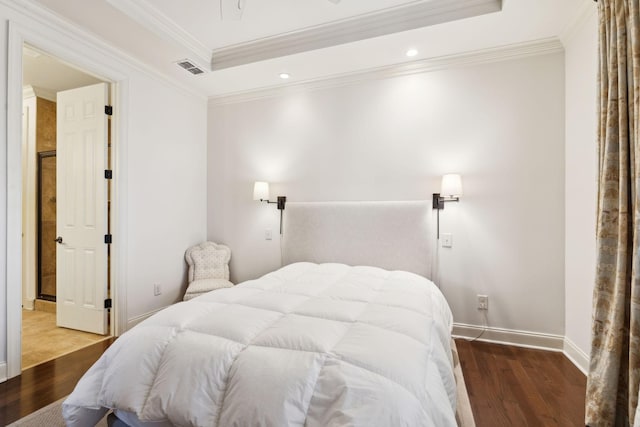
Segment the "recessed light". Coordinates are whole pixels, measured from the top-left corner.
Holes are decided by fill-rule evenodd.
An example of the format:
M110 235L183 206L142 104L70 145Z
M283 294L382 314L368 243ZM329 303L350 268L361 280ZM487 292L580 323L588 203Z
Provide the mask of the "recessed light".
M418 53L418 51L416 49L412 48L406 51L406 56L409 57L413 57L417 55Z
M290 74L286 73L280 73L279 77L282 79L286 79L285 80L290 78Z

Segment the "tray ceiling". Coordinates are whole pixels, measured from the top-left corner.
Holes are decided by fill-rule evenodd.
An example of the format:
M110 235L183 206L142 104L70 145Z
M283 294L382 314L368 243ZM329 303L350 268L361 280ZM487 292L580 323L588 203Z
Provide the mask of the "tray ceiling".
M375 0L342 0L336 4L327 0L244 0L244 11L240 20L221 19L219 0L87 0L70 2L65 0L33 0L85 28L172 78L176 79L209 96L218 96L310 81L419 61L548 39L556 39L595 5L589 0ZM188 59L206 72L200 75L193 75L176 66L177 61ZM404 54L410 47L419 51L415 57L407 58ZM286 72L292 77L283 82L278 76Z

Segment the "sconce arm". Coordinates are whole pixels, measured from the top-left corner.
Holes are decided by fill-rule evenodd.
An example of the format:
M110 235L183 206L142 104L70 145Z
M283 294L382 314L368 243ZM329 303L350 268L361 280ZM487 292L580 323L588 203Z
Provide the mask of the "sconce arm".
M286 209L285 208L286 202L286 196L278 196L276 201L271 201L267 199L260 199L259 198L260 202L265 202L269 204L275 204L277 205L277 209L282 210Z
M442 197L441 198L440 193L433 193L432 196L432 208L440 210L444 209L446 201L447 202L459 202L460 198L458 197Z
M271 201L267 199L260 199L260 202L265 202L268 204L275 204L277 205L277 209L280 210L280 234L282 234L282 218L286 203L286 196L278 196L276 201Z

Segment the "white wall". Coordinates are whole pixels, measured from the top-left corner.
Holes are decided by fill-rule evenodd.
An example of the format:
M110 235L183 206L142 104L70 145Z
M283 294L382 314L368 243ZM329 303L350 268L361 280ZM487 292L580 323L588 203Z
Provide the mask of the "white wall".
M565 326L567 340L583 354L572 355L576 358L582 357L582 361L578 360L583 366L590 353L591 346L590 337L591 326L592 296L595 278L596 248L595 237L597 189L597 91L598 44L597 13L595 5L589 12L587 17L564 42L566 51L565 58L566 66L566 200L565 204L566 250L565 282L566 314Z
M129 143L127 148L128 168L127 193L127 246L128 318L133 319L182 299L186 286L186 263L183 255L187 248L206 239L206 101L181 92L145 75L137 75L131 77L130 92ZM154 298L153 283L161 284L162 295Z
M562 52L443 70L300 93L282 93L280 97L222 105L211 101L209 111L208 237L232 247L232 280L239 281L253 278L280 266L279 240L264 241L264 229L278 229L278 212L273 206L251 201L252 181L265 180L272 183L272 196L285 195L292 201L365 200L427 200L439 186L439 176L450 171L462 173L465 193L459 205L449 203L442 213L442 232L453 232L454 248L439 250L435 278L450 302L457 322L480 325L483 319L475 307L478 292L490 295L489 322L490 326L560 335L564 334L564 112L564 58Z
M37 209L37 156L36 133L37 103L34 89L29 87L27 92L32 91L34 96L27 96L23 97L22 148L22 189L23 193L22 202L22 262L24 267L22 271L22 307L26 309L33 309L37 293L37 221L36 217Z
M183 257L185 248L206 238L206 147L207 109L206 98L186 91L131 62L107 46L92 41L91 37L75 33L73 29L51 22L47 24L38 20L41 15L37 8L32 12L22 11L20 4L0 2L0 81L7 82L7 28L9 20L35 32L53 43L59 40L71 57L81 54L116 71L122 76L122 85L129 88L125 102L128 109L117 126L125 126L124 136L119 142L115 184L122 190L119 201L119 228L124 234L114 234L114 249L126 255L126 264L118 266L122 273L120 286L126 290L127 310L126 320L134 321L140 316L174 302L179 299L186 283L186 267ZM0 134L0 192L0 295L6 295L8 287L21 287L19 280L7 284L7 235L14 236L16 231L7 229L7 203L19 189L7 187L7 146L16 142L8 141L6 131ZM0 305L0 382L2 378L7 354L6 300L2 297ZM0 129L7 129L7 103L0 103ZM162 284L163 294L157 297L153 296L153 283ZM7 87L4 83L0 87L0 99L7 99Z
M0 189L2 189L2 194L0 194L0 293L3 297L1 301L5 300L7 288L6 274L7 268L7 201L7 168L6 131L0 134L0 175ZM0 303L0 382L6 377L6 360L7 348L6 337L7 313L5 304ZM0 105L0 129L6 129L7 119L7 104L3 101ZM6 80L7 60L6 53L0 56L0 81L5 82ZM6 25L2 25L2 30L0 34L1 45L0 49L4 49L6 37ZM6 84L0 84L0 99L7 99L7 91Z

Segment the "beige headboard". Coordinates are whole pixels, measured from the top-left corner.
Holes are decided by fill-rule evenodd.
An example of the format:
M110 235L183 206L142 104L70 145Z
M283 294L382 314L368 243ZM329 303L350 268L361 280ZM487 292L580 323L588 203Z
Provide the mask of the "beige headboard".
M286 204L283 223L283 265L303 261L320 263L327 262L338 262L350 265L362 265L375 266L391 270L403 270L412 272L429 278L431 273L431 263L429 237L429 219L431 215L431 203L426 201L402 201L400 202L324 202L302 203L290 202Z

